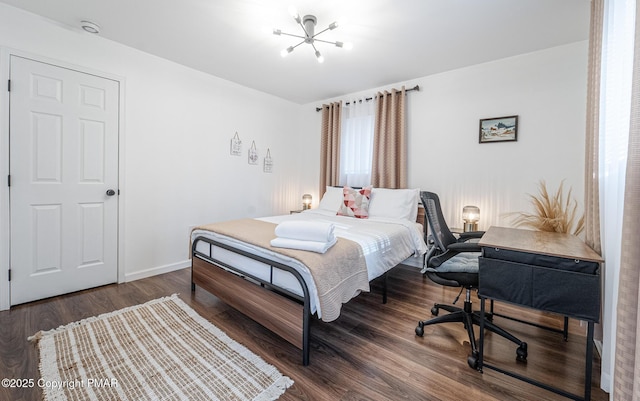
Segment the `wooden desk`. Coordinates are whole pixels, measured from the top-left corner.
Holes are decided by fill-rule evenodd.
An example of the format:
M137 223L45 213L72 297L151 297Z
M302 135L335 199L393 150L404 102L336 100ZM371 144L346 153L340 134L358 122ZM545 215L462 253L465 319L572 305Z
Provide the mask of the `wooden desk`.
M479 245L483 247L492 247L512 250L516 251L533 253L572 259L591 261L599 263L603 262L602 257L595 252L576 236L568 234L536 231L492 226L486 232L480 240Z
M486 299L503 301L582 320L588 323L586 351L584 398L484 362L484 321L481 319L478 370L482 371L483 367L492 369L543 388L574 400L589 400L591 392L591 377L593 354L593 341L594 323L599 321L600 301L600 265L604 260L576 236L567 234L542 232L500 227L490 227L478 244L483 248L483 255L479 260L479 295L481 299L481 316L484 316Z

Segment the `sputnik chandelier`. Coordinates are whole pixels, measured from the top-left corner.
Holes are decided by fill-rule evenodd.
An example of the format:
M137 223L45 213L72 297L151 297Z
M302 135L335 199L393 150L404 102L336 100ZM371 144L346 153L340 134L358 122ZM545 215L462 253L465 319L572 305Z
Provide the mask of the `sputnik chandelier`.
M351 49L352 45L351 44L338 41L333 42L319 39L316 37L329 30L333 30L340 25L337 21L332 23L326 28L318 33L314 33L317 22L317 18L313 15L306 15L302 17L295 11L291 10L291 14L298 25L302 28L304 35L299 35L282 32L280 29L273 29L273 35L283 35L290 36L302 39L300 43L282 50L280 54L284 58L297 47L305 43L310 44L315 52L315 55L319 63L324 62L324 58L315 46L315 42L320 42L330 44L340 48Z

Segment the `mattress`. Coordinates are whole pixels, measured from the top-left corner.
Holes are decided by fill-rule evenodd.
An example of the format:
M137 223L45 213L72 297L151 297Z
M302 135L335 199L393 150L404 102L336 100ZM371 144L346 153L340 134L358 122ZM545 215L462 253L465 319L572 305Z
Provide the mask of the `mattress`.
M358 219L336 215L325 211L312 209L300 213L260 218L258 219L276 224L290 220L322 221L334 224L334 235L359 243L366 261L369 281L373 280L411 256L420 257L426 252L427 248L423 238L422 225L406 220L395 220L383 218ZM272 272L269 265L238 254L219 247L210 247L207 242L196 242L196 251L242 270L247 274L272 283L295 294L302 296L303 292L297 279L290 273L276 269ZM198 237L208 238L244 251L282 263L295 269L303 278L309 290L311 312L322 318L315 284L307 267L295 259L280 254L271 250L255 246L214 232L196 229L192 234L192 242Z

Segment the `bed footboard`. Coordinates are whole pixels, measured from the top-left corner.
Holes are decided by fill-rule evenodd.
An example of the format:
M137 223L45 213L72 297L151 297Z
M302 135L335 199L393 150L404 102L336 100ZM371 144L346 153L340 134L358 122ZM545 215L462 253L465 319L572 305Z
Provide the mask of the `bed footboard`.
M192 256L192 290L198 285L231 306L302 350L303 358L303 365L309 365L310 305L309 294L306 284L300 275L290 267L234 248L207 238L198 237L193 241ZM279 269L292 273L298 280L304 293L304 297L299 297L269 282L249 276L250 281L240 276L247 276L241 270L215 259L212 252L206 255L196 250L196 244L200 241L208 242L210 247L220 247L247 257L267 264L273 269Z

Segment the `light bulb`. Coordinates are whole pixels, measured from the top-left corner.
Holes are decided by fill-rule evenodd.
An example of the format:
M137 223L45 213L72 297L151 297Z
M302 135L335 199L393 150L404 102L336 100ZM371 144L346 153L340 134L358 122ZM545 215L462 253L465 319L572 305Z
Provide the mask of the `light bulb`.
M347 50L349 50L353 49L353 43L349 42L345 42L347 43L344 43L342 47Z
M281 57L285 57L295 49L291 46L287 48L282 50L280 53Z
M294 18L297 23L301 23L301 19L302 20L298 12L295 7L291 6L288 11L289 11L290 15Z
M480 209L476 206L466 206L463 208L463 212L462 217L464 222L469 223L476 223L479 221L480 215Z
M319 51L316 51L315 54L319 63L323 63L324 61L324 57L321 55Z

